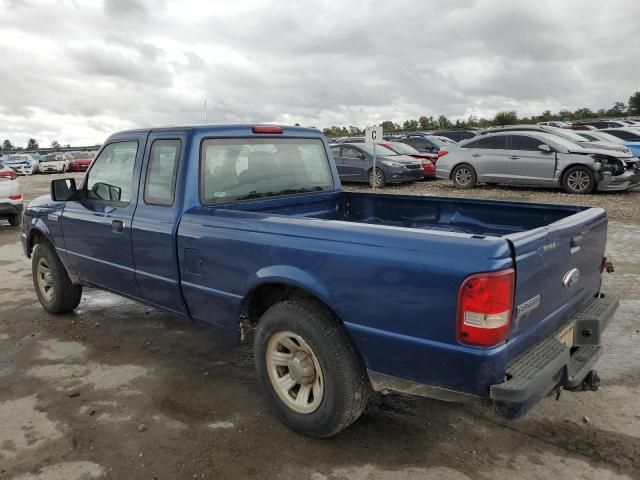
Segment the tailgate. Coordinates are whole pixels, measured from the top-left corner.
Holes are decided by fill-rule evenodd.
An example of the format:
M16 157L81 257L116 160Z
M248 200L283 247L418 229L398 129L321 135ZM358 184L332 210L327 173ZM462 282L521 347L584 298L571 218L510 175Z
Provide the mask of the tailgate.
M511 356L516 354L557 329L589 299L599 291L601 279L600 267L605 250L607 227L606 212L600 208L589 208L543 227L506 236L512 248L516 270L516 283L513 320L510 336L514 346ZM531 335L518 335L530 329Z

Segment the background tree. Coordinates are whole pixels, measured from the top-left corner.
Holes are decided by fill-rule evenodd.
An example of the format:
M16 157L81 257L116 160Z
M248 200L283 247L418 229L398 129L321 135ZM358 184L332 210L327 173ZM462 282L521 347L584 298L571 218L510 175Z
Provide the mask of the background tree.
M399 130L399 128L396 128L397 126L394 122L390 121L383 121L380 125L383 129L383 133L393 133Z
M518 123L518 117L516 111L505 111L503 112L499 112L495 115L494 120L494 125L512 125Z
M32 138L31 137L28 141L27 146L27 150L34 150L39 148L39 145L36 139Z
M425 116L421 116L420 118L419 116L418 122L420 130L427 130L431 128L431 122L429 118Z
M638 91L631 95L628 101L628 113L632 115L640 115L640 91Z
M61 148L61 146L59 142L57 140L53 140L51 143L51 148L57 149Z
M442 115L441 114L438 118L437 123L437 127L443 129L452 127L452 123L448 120L446 116Z
M622 116L626 114L626 107L624 103L622 102L615 102L613 107L607 111L607 115L610 116L617 117Z
M2 147L2 149L6 151L10 150L14 150L14 147L12 143L9 139L5 139L3 142Z

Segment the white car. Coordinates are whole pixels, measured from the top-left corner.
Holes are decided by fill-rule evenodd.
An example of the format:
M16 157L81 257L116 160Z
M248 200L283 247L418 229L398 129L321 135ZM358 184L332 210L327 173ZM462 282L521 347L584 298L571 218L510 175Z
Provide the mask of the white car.
M7 219L12 227L19 226L22 220L23 200L20 183L17 179L17 173L12 169L7 167L0 163L0 219Z
M10 168L17 173L21 175L31 175L38 172L38 161L32 154L13 154L3 159L3 163L5 166Z
M39 166L39 173L62 173L66 172L69 166L70 162L67 157L62 155L56 154L48 154L40 159Z

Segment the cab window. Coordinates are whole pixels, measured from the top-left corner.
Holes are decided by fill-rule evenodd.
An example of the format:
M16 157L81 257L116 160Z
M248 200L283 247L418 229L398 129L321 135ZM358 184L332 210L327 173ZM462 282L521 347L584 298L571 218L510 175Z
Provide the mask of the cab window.
M95 160L87 175L86 188L86 196L88 200L92 200L125 204L130 203L135 162L138 146L137 141L124 141L110 144L106 146Z
M167 140L163 139L154 141L150 152L146 178L145 180L144 201L147 204L152 204L164 206L169 206L174 203L175 193L175 185L177 168L181 146L181 140Z

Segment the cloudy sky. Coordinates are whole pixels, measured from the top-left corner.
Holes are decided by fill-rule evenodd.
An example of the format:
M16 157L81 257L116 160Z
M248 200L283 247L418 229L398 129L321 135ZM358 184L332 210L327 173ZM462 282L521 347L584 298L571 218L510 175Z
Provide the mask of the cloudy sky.
M0 141L7 137L20 146L31 136L45 146L55 139L62 143L85 144L101 143L110 132L131 127L197 123L204 120L204 100L208 101L209 122L275 122L322 126L355 124L363 126L389 119L399 122L422 115L446 115L452 118L492 115L508 108L527 116L548 109L604 108L640 89L639 34L640 2L628 0L490 0L372 1L272 0L252 1L72 0L68 1L0 0Z

